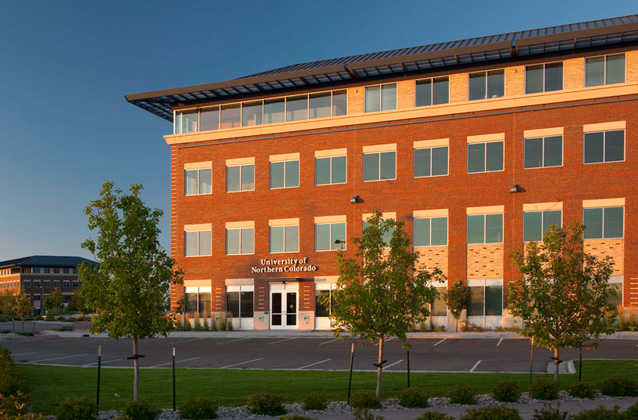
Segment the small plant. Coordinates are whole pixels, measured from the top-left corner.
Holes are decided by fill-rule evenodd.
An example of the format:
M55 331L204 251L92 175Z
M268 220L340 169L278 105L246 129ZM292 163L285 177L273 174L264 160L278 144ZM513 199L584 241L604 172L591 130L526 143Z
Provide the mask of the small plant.
M625 316L625 312L624 307L622 304L620 304L616 306L617 311L618 327L619 330L626 330L627 328L627 320Z
M528 389L531 397L535 399L544 400L554 400L558 398L558 385L552 380L545 378L539 378L530 385Z
M431 315L428 319L429 321L429 325L430 331L434 331L435 329L434 321L432 316Z
M583 382L577 382L570 386L569 391L570 395L577 398L582 398L589 399L593 398L594 394L594 390L593 386L587 383Z
M516 381L509 381L507 382L500 382L496 383L492 391L492 395L495 400L501 402L516 402L520 396L520 392Z
M220 320L220 330L222 331L226 331L227 327L227 324L225 319L223 318L221 319Z
M475 396L476 394L476 390L473 386L467 385L458 385L450 389L448 395L452 404L471 405L476 404Z
M154 420L160 414L160 410L155 407L148 401L142 401L138 402L132 401L127 404L122 413L127 416L132 420Z
M259 415L263 415L274 416L286 414L286 410L283 405L283 399L281 395L264 392L260 392L250 396L247 402L248 408L251 413Z
M428 397L424 390L420 388L404 388L399 394L399 404L404 407L409 408L425 408L429 407L428 401Z
M461 417L461 420L523 420L518 410L514 408L503 405L494 405L492 406L484 406L484 407L468 409L465 415Z
M633 380L629 378L617 376L612 376L601 381L600 386L600 390L604 395L613 396L634 396L638 395L638 384Z
M445 332L446 330L445 326L441 325L435 328L436 333L437 332Z
M352 395L350 399L350 405L356 409L378 409L382 408L381 402L376 395L374 391L361 391Z
M368 409L357 408L354 412L354 419L352 420L383 420L385 419L381 416L376 416L371 413Z
M531 420L566 420L569 418L569 414L566 412L561 412L558 407L552 407L549 405L544 405L543 409L537 410L539 409L534 409L534 413Z
M426 331L426 326L425 321L421 321L419 325L419 331L424 332Z
M211 329L212 331L216 331L218 330L217 327L216 319L213 319L212 322Z
M96 404L86 397L77 397L75 398L67 398L55 407L55 413L58 420L94 420L98 412Z
M635 306L631 306L630 308L629 306L629 318L628 322L630 327L636 327L638 323L637 320L637 309Z
M312 418L297 414L291 414L280 418L279 420L317 420L313 418Z
M624 414L626 420L631 420L638 419L638 401L632 405L626 410Z
M17 331L19 332L14 333L18 335L31 337L35 335L35 333L34 332L26 331Z
M180 418L191 420L210 419L214 419L218 416L216 412L218 407L213 401L205 397L200 397L185 401L179 406Z
M228 321L227 330L229 331L233 331L232 319L229 319Z
M61 331L59 332L67 331L71 331L74 329L70 326L64 326L56 328L52 329L55 331Z
M438 411L429 411L424 413L419 417L415 420L455 420L454 418L443 413Z
M325 392L319 392L317 393L311 393L306 396L303 401L303 409L308 411L309 410L325 410L327 407L327 396Z
M209 331L210 330L208 320L208 318L204 318L203 326L203 330L205 331Z
M598 406L600 407L594 409L580 412L569 417L570 420L597 420L601 419L608 420L624 420L626 417L619 412L620 407L616 406L612 409L608 409L603 406Z

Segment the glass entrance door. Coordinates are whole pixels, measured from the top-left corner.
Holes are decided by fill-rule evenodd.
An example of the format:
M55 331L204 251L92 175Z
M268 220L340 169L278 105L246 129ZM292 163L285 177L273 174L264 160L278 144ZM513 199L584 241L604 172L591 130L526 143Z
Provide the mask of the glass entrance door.
M297 317L298 295L298 286L291 290L293 287L290 285L271 285L270 301L271 317L271 328L276 329L280 329L289 328L293 329L297 328Z

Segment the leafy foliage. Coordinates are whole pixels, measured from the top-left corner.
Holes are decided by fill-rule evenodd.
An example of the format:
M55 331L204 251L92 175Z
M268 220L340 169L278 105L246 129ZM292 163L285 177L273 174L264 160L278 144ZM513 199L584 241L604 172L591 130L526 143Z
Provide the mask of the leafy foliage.
M359 391L361 392L354 393L350 399L350 405L356 409L379 409L383 407L380 400L373 391Z
M58 420L94 420L98 412L96 404L86 397L77 397L75 398L67 398L56 406L55 413Z
M554 400L558 398L558 394L559 388L556 382L550 380L546 378L538 378L530 385L528 390L532 398L542 400Z
M626 377L616 376L612 376L601 381L600 386L600 390L604 395L613 396L638 396L638 383L634 380Z
M218 406L211 399L204 397L199 397L185 401L179 406L180 418L191 420L212 419L217 418L217 412Z
M619 406L615 406L614 408L608 409L601 405L595 409L583 411L577 414L570 416L569 420L598 420L602 419L607 420L623 420L626 418L619 410Z
M411 408L425 408L429 407L428 396L426 392L420 388L412 387L403 389L399 394L399 404L404 407Z
M446 300L449 311L452 314L456 321L455 330L458 331L458 322L464 310L468 309L470 296L468 289L464 281L458 281L453 284L446 293Z
M354 412L354 416L353 420L381 420L385 419L383 417L378 415L376 416L367 409L363 408L356 408Z
M570 386L569 391L570 395L574 397L579 398L590 399L594 397L594 390L593 386L585 382L576 382Z
M28 405L30 392L28 384L21 373L16 367L11 357L9 350L0 347L0 395L11 396L19 393L23 396L21 397Z
M563 412L557 407L553 407L549 405L545 405L540 409L534 409L534 413L531 420L566 420L569 418L569 414L567 412Z
M273 416L285 414L286 410L283 405L283 398L281 395L264 392L260 392L250 396L247 402L248 408L251 413L259 415L264 415Z
M424 413L419 417L415 420L455 420L454 417L449 416L441 412L437 411L429 411Z
M461 384L451 388L448 393L450 400L451 404L471 405L476 404L475 396L477 392L473 386Z
M152 404L148 401L143 401L137 402L132 400L125 408L123 411L123 414L132 420L154 420L159 414L161 410L158 409Z
M518 410L512 407L508 407L504 405L496 405L492 406L487 406L476 408L468 409L465 415L461 416L461 420L523 420Z
M60 309L64 301L64 297L62 294L60 289L58 288L47 297L44 302L45 306L50 312L57 313Z
M303 410L325 410L327 406L327 396L325 392L314 392L314 393L307 394L303 400Z
M279 420L317 420L306 416L305 416L297 414L292 414L290 415L289 415L281 417L280 418Z
M500 402L516 402L520 396L520 392L516 381L509 381L507 382L500 382L495 385L492 391L492 395L494 399Z

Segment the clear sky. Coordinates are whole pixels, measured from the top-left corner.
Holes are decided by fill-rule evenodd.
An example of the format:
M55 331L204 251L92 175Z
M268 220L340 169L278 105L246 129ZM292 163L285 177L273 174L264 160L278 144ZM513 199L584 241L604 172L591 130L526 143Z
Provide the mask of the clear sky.
M295 63L385 50L638 13L637 0L484 1L322 0L201 1L129 0L88 1L84 0L0 0L0 227L0 261L35 254L92 256L79 246L90 234L83 210L90 200L98 198L101 184L109 178L125 190L133 182L145 186L143 197L149 206L164 209L165 215L161 222L163 246L169 250L170 186L170 150L161 136L172 132L171 124L126 102L125 94L227 80Z

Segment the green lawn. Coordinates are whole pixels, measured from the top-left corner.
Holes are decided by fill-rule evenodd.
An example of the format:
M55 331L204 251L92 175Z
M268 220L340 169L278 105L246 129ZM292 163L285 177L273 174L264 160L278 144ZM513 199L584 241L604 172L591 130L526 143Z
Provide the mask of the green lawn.
M178 401L197 396L207 396L222 405L243 405L249 395L262 390L282 394L287 402L301 401L302 397L312 392L325 390L331 400L345 400L347 395L348 372L238 370L188 369L177 369L177 389ZM86 396L95 400L97 369L93 368L16 365L24 374L32 389L32 405L37 412L52 413L54 405L68 396ZM497 381L517 380L522 390L527 388L529 375L521 374L443 373L412 373L410 385L424 388L432 396L444 396L450 386L463 383L473 385L482 393L488 393ZM132 399L132 385L133 373L131 369L102 369L101 409L119 409ZM170 369L142 369L141 374L141 397L151 401L160 407L172 407L172 378ZM585 364L583 380L595 383L608 376L619 375L635 378L638 373L638 361L592 361ZM406 386L406 373L384 373L383 382L384 397L393 397ZM376 382L376 372L355 372L353 376L353 392L360 390L373 390ZM560 382L563 389L578 380L578 375L563 375Z

